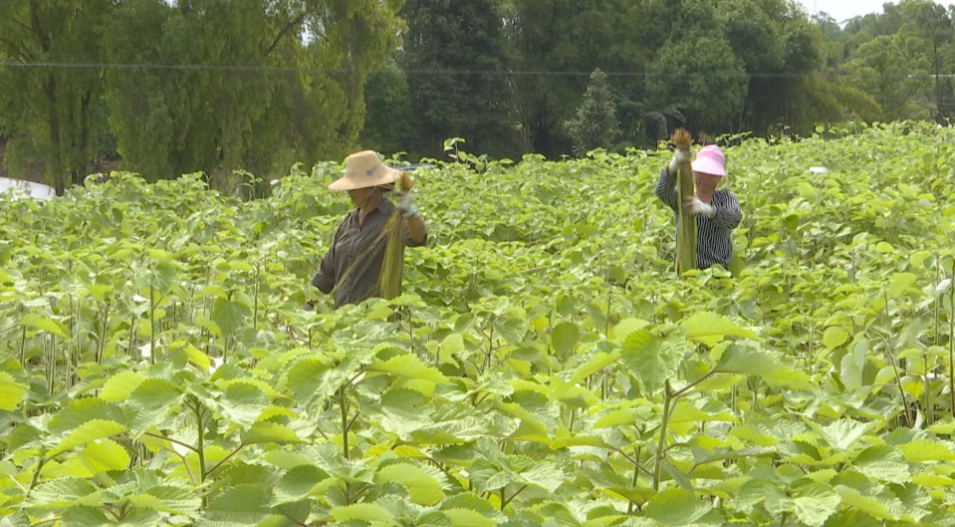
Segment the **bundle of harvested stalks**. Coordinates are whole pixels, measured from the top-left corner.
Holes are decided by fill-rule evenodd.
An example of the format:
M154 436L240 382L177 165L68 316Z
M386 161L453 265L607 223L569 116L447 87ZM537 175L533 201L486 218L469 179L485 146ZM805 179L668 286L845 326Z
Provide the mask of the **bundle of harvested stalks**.
M671 137L671 141L677 148L687 153L686 160L677 167L678 207L678 225L676 263L677 274L681 276L687 271L697 268L697 228L696 215L687 209L686 203L694 196L695 192L692 169L689 159L689 154L692 143L692 136L684 129L677 129Z
M388 300L393 299L401 294L401 284L403 275L404 252L406 235L404 218L399 210L395 210L391 217L385 225L384 234L386 244L384 257L379 277L379 283L381 298ZM396 186L402 193L412 191L415 182L406 172L402 172Z

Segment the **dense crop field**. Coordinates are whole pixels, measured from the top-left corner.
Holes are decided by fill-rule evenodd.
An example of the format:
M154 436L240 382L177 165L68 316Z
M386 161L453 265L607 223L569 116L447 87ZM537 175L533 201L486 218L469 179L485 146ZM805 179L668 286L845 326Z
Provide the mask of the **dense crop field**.
M517 164L490 163L480 174L463 162L418 174L418 201L432 232L428 248L408 249L404 297L331 311L323 298L316 312L302 312L307 282L347 206L344 195L324 190L339 168L328 164L281 179L270 198L245 203L204 190L197 176L151 185L127 174L49 202L0 200L0 516L0 526L284 526L307 525L467 527L752 526L955 525L955 393L952 389L955 132L894 124L834 140L775 145L751 140L727 151L731 182L745 213L735 244L744 264L734 275L714 269L677 281L672 268L673 214L652 196L666 152L549 163L531 157Z

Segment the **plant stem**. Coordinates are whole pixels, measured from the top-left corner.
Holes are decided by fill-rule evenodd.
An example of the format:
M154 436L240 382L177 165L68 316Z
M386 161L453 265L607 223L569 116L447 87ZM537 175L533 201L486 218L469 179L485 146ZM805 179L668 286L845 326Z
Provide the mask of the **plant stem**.
M155 365L155 297L154 286L150 286L150 364Z
M341 414L342 437L343 453L344 459L349 460L348 423L347 390L347 385L343 385L340 390L339 395L339 399Z
M661 420L654 472L653 489L658 492L660 483L662 464L664 459L664 455L666 443L666 437L672 393L668 379L664 387L664 394L663 413Z

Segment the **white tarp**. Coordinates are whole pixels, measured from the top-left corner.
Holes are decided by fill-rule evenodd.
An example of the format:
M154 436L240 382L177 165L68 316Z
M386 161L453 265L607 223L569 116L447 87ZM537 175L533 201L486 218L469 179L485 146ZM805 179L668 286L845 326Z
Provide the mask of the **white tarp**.
M15 194L23 195L24 194L37 199L48 200L55 197L55 190L51 187L47 185L22 180L18 180L0 177L0 192L7 192L13 189Z

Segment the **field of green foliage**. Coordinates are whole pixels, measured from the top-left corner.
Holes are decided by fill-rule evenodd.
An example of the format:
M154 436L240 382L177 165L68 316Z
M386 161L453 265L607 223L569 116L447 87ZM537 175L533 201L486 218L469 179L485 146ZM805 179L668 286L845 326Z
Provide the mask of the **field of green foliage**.
M324 189L341 168L330 163L283 177L266 200L241 201L205 190L198 176L150 185L127 173L48 202L0 200L0 527L199 526L605 527L609 526L955 526L955 430L953 270L955 266L955 131L898 123L859 131L841 138L778 144L752 140L726 150L730 181L745 213L734 243L743 264L734 273L711 269L678 281L672 272L673 217L652 192L669 152L642 152L552 163L529 157L518 163L487 163L470 155L418 175L417 203L430 227L429 245L406 251L405 296L331 311L324 296L313 313L300 308L314 293L305 287L347 206L346 196Z

